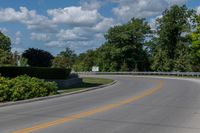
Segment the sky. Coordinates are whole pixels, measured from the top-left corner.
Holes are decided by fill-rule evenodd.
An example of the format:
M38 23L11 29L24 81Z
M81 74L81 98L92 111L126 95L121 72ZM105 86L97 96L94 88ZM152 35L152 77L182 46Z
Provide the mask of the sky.
M170 7L171 5L176 4L181 5L186 4L188 8L196 10L200 15L200 0L0 0L0 31L10 37L12 42L12 51L16 51L21 52L29 48L37 48L45 50L50 52L54 55L58 54L61 51L68 47L75 51L77 53L81 53L86 51L89 49L94 49L100 46L105 42L104 35L110 27L128 22L131 18L135 17L142 18L146 18L152 28L155 26L155 19L159 17L165 9Z

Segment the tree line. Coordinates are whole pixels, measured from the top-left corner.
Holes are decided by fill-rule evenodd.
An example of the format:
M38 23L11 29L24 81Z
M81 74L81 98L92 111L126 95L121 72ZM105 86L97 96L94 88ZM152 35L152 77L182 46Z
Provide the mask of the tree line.
M16 65L17 63L13 63L13 60L19 59L21 65L48 67L54 67L71 68L76 71L91 71L92 66L99 66L100 70L109 72L116 71L190 71L200 71L200 15L197 15L195 11L187 8L184 4L183 6L174 5L170 9L166 9L156 21L155 29L151 28L147 20L143 18L133 18L128 22L124 24L115 26L110 28L105 35L105 43L95 50L89 50L78 55L72 50L68 48L61 52L55 57L48 52L43 50L31 48L23 52L21 59L18 54L10 52L11 46L10 39L1 33L0 34L0 65L7 64Z

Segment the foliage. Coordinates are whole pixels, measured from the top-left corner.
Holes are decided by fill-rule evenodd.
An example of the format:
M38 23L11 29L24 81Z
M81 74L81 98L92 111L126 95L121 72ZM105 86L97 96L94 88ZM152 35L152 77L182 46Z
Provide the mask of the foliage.
M53 65L52 66L56 68L70 68L70 61L68 57L61 56L57 56L53 59L52 63Z
M20 57L19 62L19 66L25 67L23 66L28 66L28 60L26 58L22 57Z
M57 87L55 82L47 82L43 80L26 76L20 76L13 79L3 78L5 77L0 77L0 102L10 101L14 101L28 99L38 97L46 96L56 94L58 88Z
M192 56L192 60L193 70L196 71L200 71L200 15L196 16L196 17L195 21L197 25L196 24L196 29L192 34L191 32L191 37L190 35L192 41L191 52Z
M27 75L31 77L35 77L43 79L67 79L70 73L71 69L56 68L40 67L19 67L11 66L9 67L0 67L0 72L2 76L7 77L16 77L20 75Z
M1 49L0 50L0 66L8 66L15 65L16 62L14 60L11 52L5 51Z
M0 66L3 66L14 65L15 63L13 59L12 53L10 52L11 48L11 43L10 38L5 35L4 34L0 32Z
M163 16L157 20L158 25L157 30L157 35L158 35L157 39L154 39L154 44L155 44L153 52L153 61L152 66L153 70L160 71L189 71L190 69L190 63L188 60L190 59L189 48L190 41L187 35L191 30L192 26L191 24L194 17L194 12L193 10L189 10L186 6L179 6L175 5L163 12ZM181 63L181 67L176 63ZM186 67L183 70L183 66L188 66ZM185 60L182 63L181 60ZM184 54L181 52L185 52Z
M97 63L95 63L96 59L96 51L90 50L89 50L85 53L83 53L79 55L79 58L78 56L74 65L73 64L73 69L76 71L91 71L92 67L93 66Z
M98 57L98 61L99 65L103 68L100 70L107 71L137 71L137 70L141 71L148 70L149 68L149 62L148 60L146 51L144 49L145 38L151 33L150 28L150 27L147 22L143 19L133 18L126 24L114 27L109 29L105 36L106 40L106 43L101 47L97 50L99 55Z
M0 49L6 51L10 52L11 48L11 42L10 38L5 35L1 32L0 33Z
M53 56L48 52L40 49L30 48L29 49L25 51L22 55L22 57L26 58L28 61L28 65L35 67L50 67L52 65L51 61L53 58Z
M52 63L53 65L53 67L64 68L71 68L73 65L75 61L76 57L76 56L75 52L71 50L68 48L66 48L65 51L61 51L60 54L59 54L54 58Z

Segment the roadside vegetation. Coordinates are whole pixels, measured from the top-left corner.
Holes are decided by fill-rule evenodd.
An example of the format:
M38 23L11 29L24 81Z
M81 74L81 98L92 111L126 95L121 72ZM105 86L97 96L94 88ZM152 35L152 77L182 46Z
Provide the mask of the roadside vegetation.
M21 55L17 52L11 53L11 42L9 38L2 33L0 33L0 66L14 66L16 65L21 66L40 67L69 68L75 71L91 71L92 66L99 66L100 71L112 72L123 71L161 71L165 72L172 71L181 71L179 72L191 71L200 72L200 16L193 10L188 8L184 5L182 6L174 5L162 12L162 17L157 18L156 23L154 28L151 28L148 22L145 18L132 18L129 22L112 27L105 33L105 43L100 46L99 48L87 51L78 55L72 50L68 48L65 49L55 56L44 50L34 48L30 48L24 51Z
M91 71L93 66L99 66L99 70L103 72L134 71L156 71L169 72L173 71L184 72L188 72L192 71L196 72L200 72L200 16L193 10L189 9L184 5L182 6L174 5L170 8L165 10L161 17L157 18L155 27L153 29L145 18L132 18L129 22L112 27L105 33L105 43L100 46L99 48L87 51L78 55L74 51L67 47L57 55L53 55L47 51L35 48L29 48L21 54L11 51L11 41L9 37L5 35L0 31L0 102L5 101L14 101L55 94L58 88L54 82L47 82L42 79L67 79L71 70L78 71ZM69 88L63 88L67 91L72 91L88 87L91 87L111 82L111 80L106 79L84 78L82 84L80 85ZM29 76L22 76L25 74Z
M20 76L15 78L10 79L8 78L0 77L0 102L15 101L19 100L23 100L37 97L41 97L51 95L53 95L57 93L57 89L58 89L55 82L48 82L41 79L36 78L32 77L24 76Z

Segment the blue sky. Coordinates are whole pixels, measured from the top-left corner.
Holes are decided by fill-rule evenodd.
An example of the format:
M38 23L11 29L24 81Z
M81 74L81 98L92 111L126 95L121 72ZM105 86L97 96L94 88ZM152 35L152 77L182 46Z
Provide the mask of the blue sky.
M64 48L69 47L77 53L83 52L89 49L94 49L98 47L104 43L104 35L107 30L112 26L124 23L131 19L133 17L146 17L150 24L153 28L154 24L155 18L161 15L162 11L169 7L170 5L177 4L179 5L186 4L189 8L197 10L198 13L200 13L200 0L0 0L0 30L11 38L12 42L12 51L16 51L22 52L30 47L38 48L46 50L54 54L55 55L64 49Z

